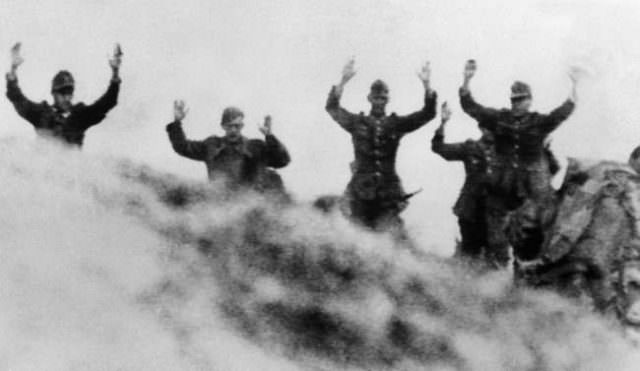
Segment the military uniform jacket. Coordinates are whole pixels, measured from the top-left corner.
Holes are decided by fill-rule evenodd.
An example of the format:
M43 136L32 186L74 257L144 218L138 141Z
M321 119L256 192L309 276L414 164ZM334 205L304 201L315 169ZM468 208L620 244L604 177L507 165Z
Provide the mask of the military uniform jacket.
M270 168L283 168L290 162L290 157L284 145L273 135L267 135L265 141L257 139L249 139L242 137L240 141L232 143L223 137L212 136L200 141L188 140L185 135L180 122L176 121L167 125L167 131L173 148L178 154L191 159L205 162L210 180L224 180L231 189L235 189L239 187L247 187L259 191L282 186L273 184L274 172Z
M65 116L55 107L50 105L45 101L38 103L31 101L22 93L17 80L7 79L7 90L6 95L12 103L19 115L32 124L39 135L56 138L70 145L82 146L85 132L89 128L101 122L112 108L116 106L119 91L120 79L112 79L106 93L90 106L83 103L78 103L72 106L70 112Z
M514 168L526 167L539 161L544 158L544 141L548 134L557 128L573 112L575 105L572 101L568 100L548 114L540 114L536 112L530 112L520 116L515 116L511 110L486 108L475 102L469 90L460 89L460 103L465 112L477 120L480 126L494 133L497 158L506 162Z
M369 200L378 199L398 199L405 195L399 178L395 169L397 150L401 139L404 135L421 127L436 116L437 94L430 90L425 92L424 105L421 110L406 116L399 116L394 113L380 117L362 114L352 114L340 106L340 96L334 86L328 97L325 109L340 126L351 134L355 158L352 178L347 188L347 192L359 199Z
M494 134L496 159L494 168L496 172L491 187L508 196L511 201L520 200L550 189L549 157L545 152L545 138L563 122L573 112L575 105L572 101L568 100L548 114L540 114L536 112L532 112L517 116L509 109L498 109L486 108L475 102L469 91L460 88L460 100L463 110L478 121L480 126L485 128Z
M479 140L468 140L464 142L454 143L444 143L444 134L442 130L437 130L432 140L431 145L432 151L448 161L459 161L463 162L465 170L465 181L458 198L453 208L454 214L463 220L475 221L483 217L482 213L486 194L486 186L493 171L491 165L494 161L495 155L492 143L486 142Z

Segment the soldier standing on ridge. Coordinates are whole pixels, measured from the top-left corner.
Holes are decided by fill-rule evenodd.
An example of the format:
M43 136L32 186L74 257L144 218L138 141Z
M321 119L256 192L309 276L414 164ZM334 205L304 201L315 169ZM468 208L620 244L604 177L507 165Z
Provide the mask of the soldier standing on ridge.
M264 123L260 130L265 136L265 140L255 139L248 139L242 135L244 113L236 107L226 107L222 115L221 124L225 132L223 137L211 136L201 141L188 140L182 128L182 122L186 116L187 110L183 101L175 101L174 106L174 116L175 120L166 127L173 149L179 154L190 159L205 162L208 172L208 176L211 181L223 181L226 189L235 192L243 189L276 194L283 197L285 193L281 178L272 168L283 168L290 162L290 157L285 147L272 133L272 124L270 116L266 116Z
M525 83L518 81L514 82L511 88L511 109L495 109L483 107L474 100L469 89L469 83L476 70L475 61L471 60L465 64L463 84L459 91L461 105L464 111L478 121L479 125L494 134L496 155L496 175L489 188L487 203L490 250L507 252L508 243L504 230L507 213L523 205L525 200L529 200L528 205L532 207L542 207L552 201L553 197L549 159L545 152L544 142L548 134L557 128L574 110L576 98L577 69L572 69L569 74L572 84L570 96L563 104L547 115L529 111L532 100L531 88ZM509 259L508 253L496 258L505 266Z
M493 135L488 131L482 128L482 137L478 140L468 140L458 143L444 143L444 132L445 126L451 116L451 112L446 103L442 104L441 113L442 123L433 136L431 144L432 151L448 161L463 161L465 172L465 181L453 209L454 214L458 217L458 221L461 237L461 243L455 255L471 262L485 260L488 266L495 266L492 252L487 250L487 226L485 220L485 205L487 180L492 174L491 166L495 158Z
M51 106L47 102L35 103L26 98L18 85L17 70L24 60L20 54L21 43L16 43L11 50L12 59L10 72L6 73L7 87L7 97L13 104L18 114L32 124L39 135L47 137L52 137L70 145L81 147L83 142L85 131L92 126L100 123L111 109L116 106L120 84L119 70L123 55L120 47L117 43L113 55L109 61L112 71L112 77L107 92L90 106L83 103L72 104L75 82L70 72L63 70L57 73L53 78L51 91L54 102Z
M425 93L424 105L421 110L406 116L399 116L394 113L387 115L385 109L389 99L389 91L386 83L377 79L371 86L368 99L371 104L370 114L352 114L340 106L340 99L345 85L355 74L353 58L344 67L341 80L338 85L332 87L326 105L326 110L339 125L351 134L355 158L351 180L348 185L345 194L351 216L356 221L370 228L377 229L391 228L400 238L406 238L402 221L399 215L406 206L408 197L405 193L395 169L396 154L401 139L404 135L421 127L435 117L437 96L430 86L430 65L426 63L418 75L423 84Z

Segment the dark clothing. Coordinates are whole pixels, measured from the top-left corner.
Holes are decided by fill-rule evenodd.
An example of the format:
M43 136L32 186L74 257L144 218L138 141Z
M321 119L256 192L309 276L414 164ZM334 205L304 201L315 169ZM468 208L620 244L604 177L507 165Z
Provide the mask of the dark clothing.
M461 235L461 239L456 256L461 258L468 259L472 261L476 261L482 258L482 254L487 244L487 227L483 215L479 215L479 219L471 220L459 218L458 223Z
M91 105L80 103L73 105L68 113L63 113L56 107L50 105L46 102L36 103L26 98L19 87L17 79L13 80L7 78L7 91L6 95L13 104L18 114L32 124L39 135L56 138L68 144L81 147L86 130L102 121L110 110L116 106L120 84L120 79L112 79L106 93Z
M505 231L508 219L507 220L508 215L505 209L493 207L491 201L487 201L487 206L485 212L485 217L487 232L487 247L485 251L485 260L489 266L505 268L510 260L510 245Z
M370 227L375 227L378 219L387 219L389 215L398 215L406 205L405 194L395 168L397 151L401 138L406 134L423 126L436 115L436 105L437 97L435 92L429 91L425 92L424 105L421 110L406 116L399 116L394 113L380 117L370 115L350 113L340 106L340 96L334 86L328 97L326 105L326 110L339 125L351 134L355 158L352 177L347 187L346 193L347 199L351 200L352 216Z
M399 215L406 207L408 203L400 201L402 199L388 198L362 199L354 196L352 192L347 191L346 198L348 201L350 216L351 217L365 226L376 230L403 229L403 222Z
M487 179L494 173L491 165L495 159L495 155L492 143L488 141L476 140L468 140L464 142L454 143L444 143L444 134L441 130L437 130L432 140L431 145L432 151L439 155L447 161L459 161L463 162L465 170L465 181L453 209L454 214L461 219L468 220L475 220L481 215L484 208L484 199L486 195L486 191Z
M496 158L496 176L492 188L496 189L503 197L507 197L515 201L516 207L526 198L531 197L536 198L545 197L551 193L549 165L545 150L544 142L547 135L558 127L572 112L575 105L572 101L568 100L547 115L534 112L528 112L521 115L516 115L509 109L498 110L484 107L476 103L469 91L460 88L460 100L463 110L478 121L479 125L493 133L495 138Z
M185 135L180 122L176 121L167 125L167 130L172 146L177 153L191 159L205 162L210 180L223 180L229 189L234 190L241 188L249 188L260 192L273 191L284 192L282 181L280 177L272 168L283 168L290 162L290 157L284 145L273 135L267 135L265 140L241 138L233 143L226 137L211 136L201 141L188 140Z
M546 115L535 112L528 112L518 117L509 109L498 110L484 107L475 102L470 92L460 89L460 100L463 110L478 121L481 126L494 133L496 145L496 152L498 156L508 158L513 165L531 164L541 159L544 151L544 140L546 136L558 127L573 111L575 104L570 100L565 101L562 105Z
M549 169L548 160L544 158L535 164L525 168L513 168L505 158L498 158L494 166L495 175L490 181L490 186L488 192L491 196L490 198L495 201L508 210L513 210L521 206L527 198L532 198L537 200L549 198L553 193L553 189L551 186L551 180L552 176Z
M488 182L486 201L489 251L493 254L492 260L499 266L506 266L509 259L509 242L505 231L508 213L521 207L538 207L552 202L554 193L551 184L551 165L550 160L554 160L545 144L546 136L557 128L573 111L575 104L568 100L547 115L531 112L516 115L512 110L486 108L476 103L469 91L460 88L460 102L463 110L478 121L480 127L487 129L494 135L496 160L492 167L494 171Z
M504 267L509 260L508 245L502 235L494 230L504 225L504 216L492 209L490 215L487 206L487 186L494 175L495 151L493 142L485 139L479 140L468 140L464 142L448 144L444 142L444 133L439 128L432 139L432 150L448 161L462 161L465 168L465 182L453 209L454 213L458 218L458 222L462 239L457 255L475 260L481 259L488 267Z

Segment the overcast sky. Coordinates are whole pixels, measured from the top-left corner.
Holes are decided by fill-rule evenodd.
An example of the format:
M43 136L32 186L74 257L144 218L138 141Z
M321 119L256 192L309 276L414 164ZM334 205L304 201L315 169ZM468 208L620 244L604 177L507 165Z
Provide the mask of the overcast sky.
M31 100L50 100L50 79L60 69L72 70L77 80L76 100L91 102L106 90L110 72L106 61L115 41L123 46L122 87L119 104L101 125L88 131L84 152L121 154L194 179L205 179L205 166L174 154L163 127L172 120L172 100L183 98L191 109L184 123L187 135L196 140L221 131L219 121L223 107L234 104L246 110L246 136L259 136L257 127L266 113L274 116L274 132L288 147L294 160L282 173L289 188L302 200L322 194L342 192L349 178L349 163L353 157L350 139L323 110L329 87L339 80L342 67L349 57L355 55L357 74L345 91L342 104L351 111L367 110L366 94L373 79L382 78L391 86L391 110L404 114L420 108L423 94L416 72L425 60L431 60L433 85L441 101L450 100L454 115L446 133L450 142L478 136L475 123L462 112L456 99L465 60L472 57L478 61L478 72L471 88L479 102L496 107L507 105L509 86L517 78L533 86L534 109L545 113L561 103L569 93L568 67L578 65L587 72L580 86L577 112L553 135L553 148L559 156L600 157L623 160L639 141L640 127L637 100L640 90L639 6L630 1L446 1L336 0L314 1L276 0L259 2L244 0L142 1L70 0L66 1L6 0L0 1L0 53L5 52L6 70L9 66L9 49L14 42L21 40L26 61L19 71L20 85ZM402 140L397 166L407 192L423 188L404 215L414 235L434 248L449 249L458 227L450 210L464 178L461 164L446 163L430 151L429 141L439 121L435 120ZM16 114L7 100L0 104L0 136L34 137L32 128Z

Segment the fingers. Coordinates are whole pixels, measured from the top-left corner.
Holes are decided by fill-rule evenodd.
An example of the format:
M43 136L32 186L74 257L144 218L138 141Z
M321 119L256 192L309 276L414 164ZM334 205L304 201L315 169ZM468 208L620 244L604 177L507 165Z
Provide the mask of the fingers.
M452 113L448 105L448 102L445 101L441 106L441 116L443 123L449 120L451 116Z
M580 78L580 77L584 72L585 71L581 68L577 66L572 66L569 68L568 75L570 79L571 79L573 83L576 83Z
M355 61L354 57L351 57L351 58L344 67L342 73L344 78L349 79L355 75Z
M259 131L266 136L271 134L272 126L272 118L269 114L264 117L264 121L263 125L258 125Z
M353 68L355 65L355 56L351 56L348 61L346 65L344 66L347 67Z
M179 112L186 115L187 111L188 113L188 109L186 106L185 102L182 100L175 100L174 103L174 110L177 112Z
M119 68L122 62L122 56L123 54L119 43L116 43L114 47L113 54L109 56L109 63L110 65L114 70Z
M119 57L123 56L123 53L121 47L119 43L116 43L114 49L114 56L119 58Z
M470 70L475 70L477 67L476 61L474 59L470 59L466 61L465 68L469 69Z
M429 61L426 61L417 74L420 79L425 82L427 82L430 78L431 70Z
M22 64L24 60L20 54L21 44L21 42L17 42L12 46L11 51L11 64L13 69L17 68L18 66Z
M475 74L477 67L475 60L471 59L469 59L465 64L464 71L464 75L466 79L470 78Z

